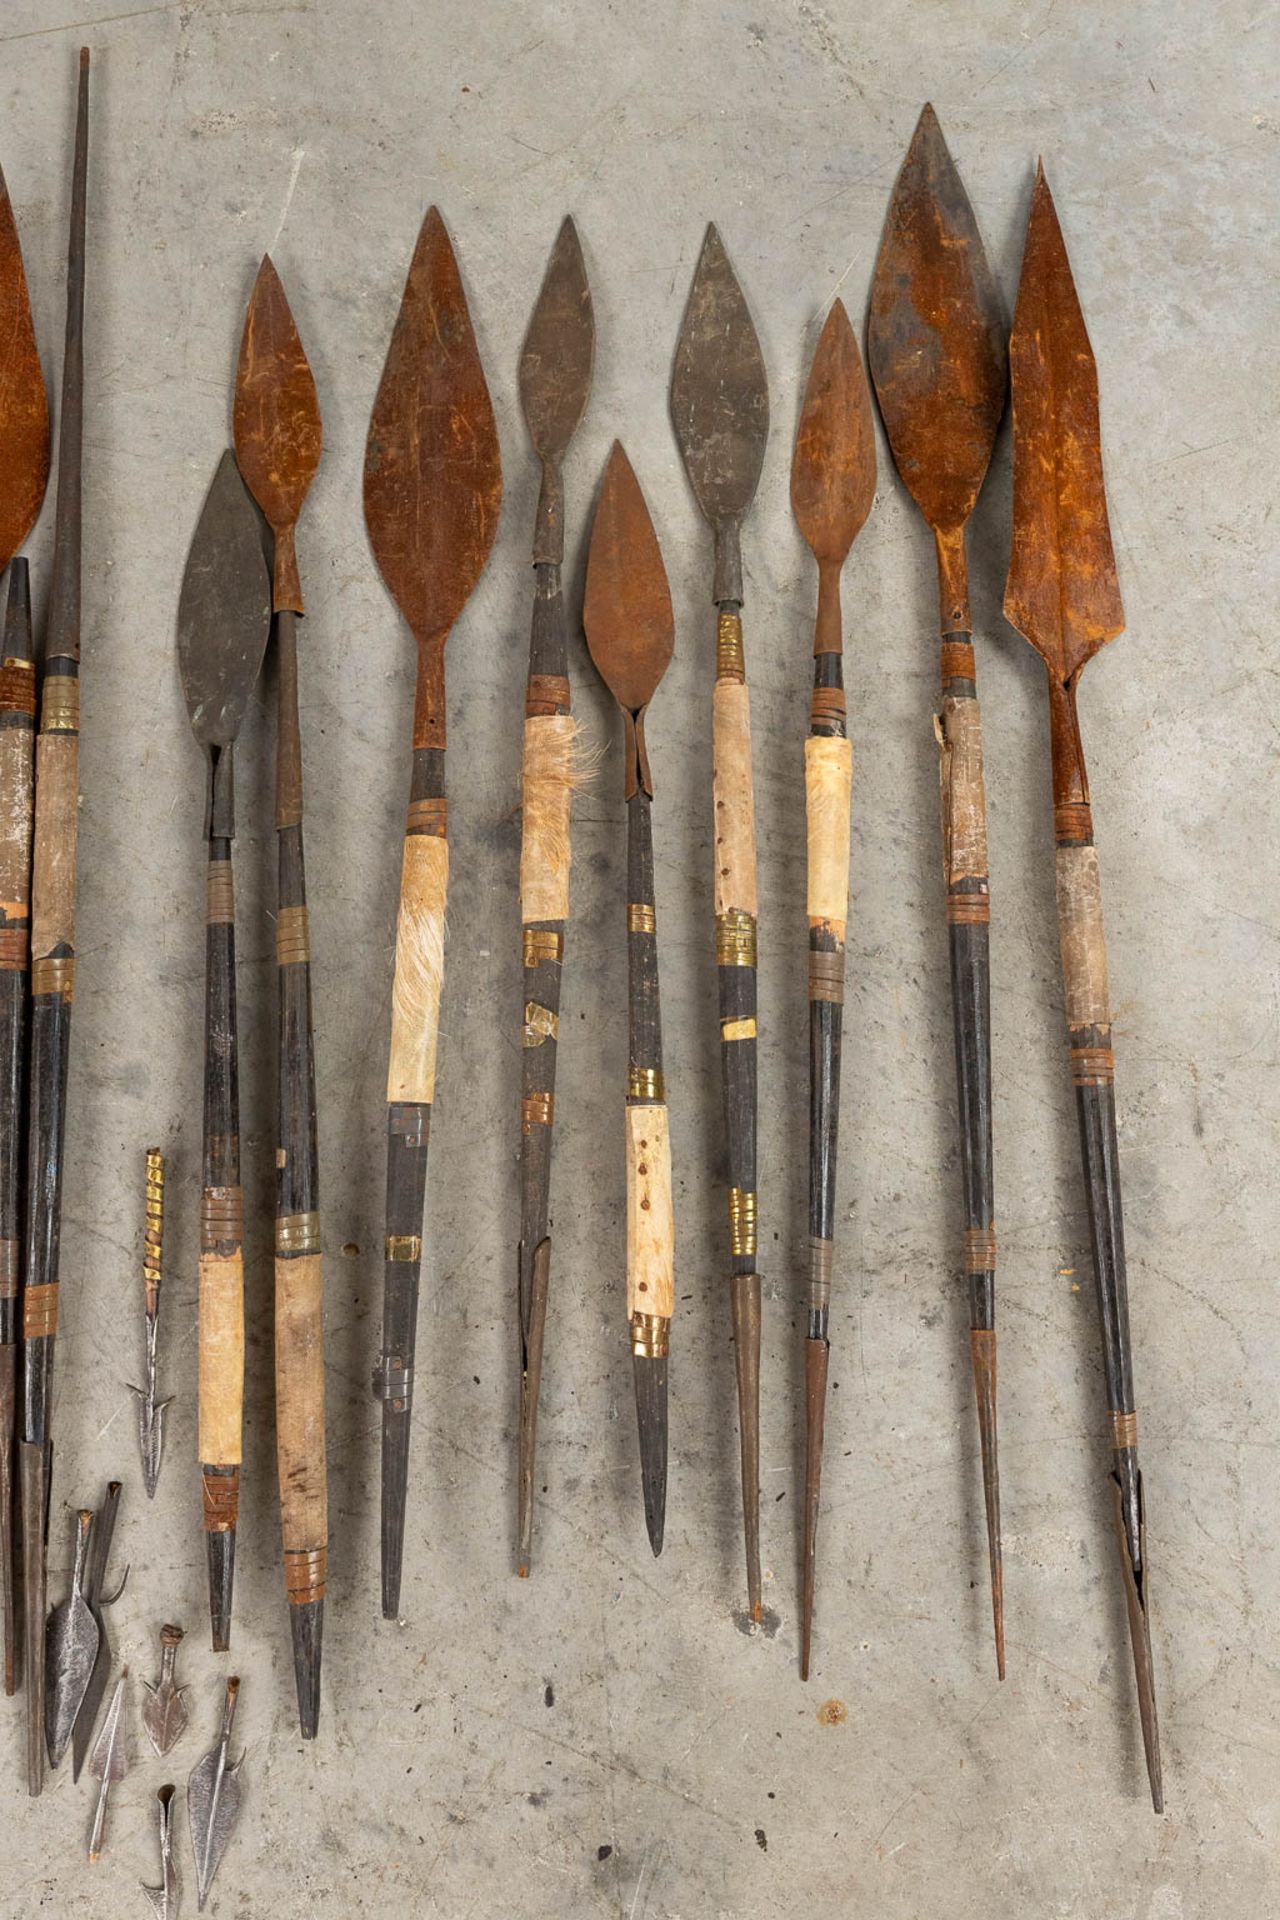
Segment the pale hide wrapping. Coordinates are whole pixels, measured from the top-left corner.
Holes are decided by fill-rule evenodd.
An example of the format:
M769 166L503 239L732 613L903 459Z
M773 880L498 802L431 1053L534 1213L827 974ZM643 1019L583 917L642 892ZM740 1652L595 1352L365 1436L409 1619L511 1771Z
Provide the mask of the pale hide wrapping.
M674 1224L668 1114L666 1105L639 1105L626 1108L627 1162L627 1318L639 1313L670 1319L674 1311Z
M397 930L387 1102L431 1105L435 1087L448 873L448 842L439 835L411 834L405 837Z
M733 910L757 917L758 908L749 695L746 683L719 679L713 693L713 784L715 873L714 892L716 917Z
M522 826L520 869L521 923L567 921L569 913L569 885L571 858L570 824L572 793L588 776L590 769L583 763L578 721L570 714L527 716L524 725Z
M1091 845L1070 845L1056 849L1056 881L1067 1021L1070 1028L1110 1026L1111 1018L1099 865L1096 848Z
M228 1257L206 1252L199 1259L198 1457L202 1464L221 1466L237 1465L241 1462L243 1382L244 1378L243 1257L238 1251Z
M76 876L76 821L78 797L78 736L57 733L39 736L36 747L36 803L32 893L32 921L31 951L33 959L47 958L60 945L74 945Z
M960 881L988 879L988 853L980 707L975 697L947 697L934 726L940 750L940 778L945 885L949 889Z
M827 922L835 936L843 941L848 909L853 759L852 743L846 738L812 735L805 741L805 771L808 869L807 910L810 922Z
M276 1261L275 1338L276 1410L278 1470L284 1550L300 1551L327 1544L327 1486L325 1468L325 1408L322 1322L323 1290L322 1257L317 1254Z
M29 730L11 727L0 729L0 908L10 920L26 917L29 900L33 795L33 736Z

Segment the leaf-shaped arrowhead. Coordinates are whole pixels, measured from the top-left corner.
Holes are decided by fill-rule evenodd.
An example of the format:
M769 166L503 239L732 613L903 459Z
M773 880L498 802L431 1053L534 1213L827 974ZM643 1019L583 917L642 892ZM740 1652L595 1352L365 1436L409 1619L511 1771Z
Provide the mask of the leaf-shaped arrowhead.
M496 533L502 494L500 451L494 415L453 249L439 213L431 207L422 224L370 422L364 468L364 508L371 547L388 588L420 644L443 643L482 574Z
M560 462L584 413L591 386L595 337L593 309L579 237L572 217L565 217L550 258L522 350L519 371L519 391L530 438L541 460Z
M27 284L15 218L4 177L0 172L0 570L6 567L27 537L37 517L45 493L50 467L50 428L47 395L36 344Z
M842 564L874 501L876 471L874 437L869 390L854 334L842 302L836 299L824 325L809 374L793 456L791 490L793 512L805 540L819 562Z
M755 494L768 433L769 413L767 378L759 341L742 291L714 224L707 229L677 347L671 387L671 414L676 437L700 509L710 522L742 516Z
M1005 617L1040 653L1051 670L1065 685L1104 643L1123 630L1124 618L1109 527L1101 453L1096 367L1052 197L1041 166L1034 191L1010 348L1013 399L1014 459L1013 541L1004 605Z
M263 256L247 311L237 370L233 416L234 439L241 473L276 537L273 607L303 612L292 533L322 453L322 428L315 383L284 290L270 257Z
M874 273L867 340L868 363L896 466L927 522L937 531L956 531L968 520L985 476L1007 394L1006 328L1004 312L971 207L931 106L925 105L894 189Z

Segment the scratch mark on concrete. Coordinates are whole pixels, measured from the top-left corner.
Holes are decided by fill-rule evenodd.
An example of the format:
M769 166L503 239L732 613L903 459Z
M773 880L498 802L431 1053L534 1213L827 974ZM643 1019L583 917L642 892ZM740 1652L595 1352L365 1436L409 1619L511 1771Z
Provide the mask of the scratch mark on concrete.
M296 189L301 169L305 156L305 148L299 147L294 150L292 168L278 224L267 251L272 252L280 241Z

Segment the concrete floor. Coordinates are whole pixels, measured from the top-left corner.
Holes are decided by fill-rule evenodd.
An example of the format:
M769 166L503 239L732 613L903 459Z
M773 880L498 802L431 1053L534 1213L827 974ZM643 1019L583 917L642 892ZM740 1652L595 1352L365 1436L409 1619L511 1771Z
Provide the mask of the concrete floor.
M280 1570L271 1390L272 864L268 681L240 755L241 1018L250 1214L249 1414L233 1664L243 1676L244 1811L211 1907L222 1914L1260 1920L1280 1907L1275 1237L1279 1022L1271 483L1275 464L1276 15L1264 2L632 5L8 0L0 34L3 163L16 206L50 376L58 374L75 47L94 48L87 414L81 952L73 1049L51 1582L61 1592L70 1555L70 1510L126 1481L118 1554L133 1564L113 1635L135 1676L154 1677L166 1619L186 1628L192 1725L171 1763L155 1763L133 1727L102 1864L83 1864L86 1786L64 1774L28 1805L19 1782L21 1711L0 1713L7 1917L143 1911L138 1880L155 1878L154 1788L182 1778L213 1736L224 1668L205 1648L203 1550L194 1477L202 931L201 770L180 699L173 615L199 505L228 432L241 312L265 247L290 293L321 391L327 453L302 525L308 615L302 664L325 1226L332 1518L322 1740L305 1752L296 1736ZM917 113L932 96L1011 303L1037 153L1057 196L1101 370L1106 466L1129 632L1090 669L1082 702L1107 902L1168 1815L1152 1817L1142 1767L1115 1550L1108 1530L1102 1384L1060 1007L1042 672L998 614L1009 541L1006 435L974 531L975 609L991 808L1008 1682L994 1681L957 1241L948 992L937 836L932 563L924 532L884 458L874 511L846 576L848 668L857 775L840 1235L815 1674L796 1678L800 1353L796 1307L806 1226L802 742L814 582L787 506L799 384L831 296L860 322L886 199ZM623 1324L624 829L615 749L577 813L575 919L565 986L537 1568L513 1578L519 751L535 478L516 402L517 350L561 214L578 218L597 302L597 387L568 468L571 578L579 589L587 512L610 440L623 435L650 497L678 610L677 654L651 720L667 1060L678 1180L671 1495L663 1558L649 1558ZM441 1087L428 1195L428 1276L403 1623L379 1618L376 1497L382 1097L413 655L367 550L359 503L368 412L425 206L443 208L460 254L498 413L508 502L493 562L449 648L453 855ZM666 419L667 383L696 250L713 215L748 291L770 366L775 430L745 541L762 899L763 1265L767 1278L763 1464L769 1634L743 1634L710 923L708 545ZM149 1508L141 1490L127 1383L138 1372L142 1151L154 1139L172 1156L162 1381L175 1394L161 1491ZM575 646L575 700L600 741L616 734L584 652ZM48 510L31 547L42 609L51 532ZM188 1910L195 1911L185 1813L177 1832Z

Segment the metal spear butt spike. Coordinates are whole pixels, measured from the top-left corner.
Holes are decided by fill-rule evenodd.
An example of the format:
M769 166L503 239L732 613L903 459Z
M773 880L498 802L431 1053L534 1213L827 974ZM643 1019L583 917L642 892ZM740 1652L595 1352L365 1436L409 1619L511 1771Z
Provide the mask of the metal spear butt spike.
M217 1743L192 1771L188 1779L187 1802L197 1881L198 1908L203 1911L210 1887L232 1833L239 1810L241 1794L239 1770L243 1762L243 1753L233 1764L230 1759L230 1742L240 1683L239 1676L231 1676L226 1683L222 1723Z
M535 1251L532 1264L527 1328L522 1329L522 1367L518 1494L518 1576L527 1579L532 1565L533 1487L538 1409L550 1274L551 1239L546 1235ZM519 1263L523 1266L523 1251L521 1247Z

